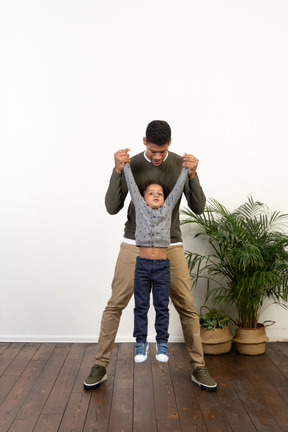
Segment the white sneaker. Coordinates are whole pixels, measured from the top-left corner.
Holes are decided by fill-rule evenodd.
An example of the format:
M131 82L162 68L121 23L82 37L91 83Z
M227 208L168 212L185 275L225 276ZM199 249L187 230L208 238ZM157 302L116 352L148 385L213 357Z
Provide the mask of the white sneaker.
M164 343L160 343L159 346L157 343L157 350L156 359L161 362L168 362L169 358L168 353L168 345Z
M147 355L149 347L149 343L145 342L146 343L138 343L135 345L136 351L134 358L134 361L137 363L143 362L147 359Z

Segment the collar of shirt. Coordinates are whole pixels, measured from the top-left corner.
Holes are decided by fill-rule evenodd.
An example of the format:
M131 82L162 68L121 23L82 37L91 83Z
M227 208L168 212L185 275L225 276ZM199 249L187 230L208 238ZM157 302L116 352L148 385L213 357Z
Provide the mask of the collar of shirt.
M151 163L151 160L148 159L146 155L146 151L144 151L144 156L147 161ZM169 152L167 152L167 154L163 160L163 162L167 159Z

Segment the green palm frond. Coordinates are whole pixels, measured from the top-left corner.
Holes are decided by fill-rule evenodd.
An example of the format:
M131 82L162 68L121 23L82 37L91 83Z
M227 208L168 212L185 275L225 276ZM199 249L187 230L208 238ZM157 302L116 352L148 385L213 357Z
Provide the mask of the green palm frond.
M203 215L196 215L188 209L180 211L184 217L180 224L195 224L193 232L195 237L204 237L210 247L210 253L201 255L186 250L186 256L193 287L197 284L199 279L206 279L206 300L211 299L214 304L224 302L234 304L238 311L238 321L243 326L256 326L258 317L265 298L269 297L275 302L287 308L288 294L288 237L284 230L288 225L288 215L277 211L273 212L264 204L249 197L245 203L232 212L215 199L209 199Z

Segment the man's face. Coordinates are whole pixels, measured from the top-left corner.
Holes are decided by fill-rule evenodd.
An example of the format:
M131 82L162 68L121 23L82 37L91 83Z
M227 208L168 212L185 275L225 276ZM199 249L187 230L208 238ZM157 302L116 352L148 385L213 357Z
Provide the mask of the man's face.
M167 144L159 146L159 145L154 144L150 143L147 143L146 138L143 138L144 145L146 146L146 154L147 158L151 161L152 165L156 166L160 166L165 158L168 152L171 141L171 139Z
M146 189L144 193L144 199L147 205L151 207L153 209L158 209L164 202L164 194L163 189L160 185L154 184L150 184Z

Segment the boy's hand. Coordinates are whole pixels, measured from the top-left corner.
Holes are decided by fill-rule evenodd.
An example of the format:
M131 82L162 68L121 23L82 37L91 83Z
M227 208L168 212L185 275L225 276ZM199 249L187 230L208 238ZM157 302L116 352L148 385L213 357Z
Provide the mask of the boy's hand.
M114 168L116 172L121 173L123 169L126 162L130 162L130 159L129 154L130 148L125 148L127 149L121 149L114 153L115 166Z
M196 157L190 154L184 153L183 157L183 161L182 166L188 168L188 174L189 178L191 178L195 177L199 161Z

